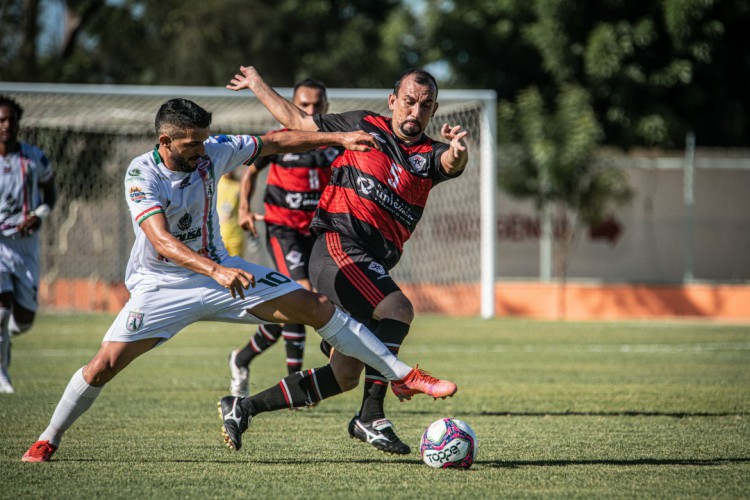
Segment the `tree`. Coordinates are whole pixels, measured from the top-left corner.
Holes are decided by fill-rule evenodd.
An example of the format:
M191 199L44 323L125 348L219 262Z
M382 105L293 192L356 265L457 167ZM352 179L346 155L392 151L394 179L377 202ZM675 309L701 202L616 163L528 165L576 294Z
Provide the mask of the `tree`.
M428 0L427 29L431 43L441 48L437 56L450 66L451 84L494 88L502 98L511 99L521 90L535 84L547 103L553 101L564 83L580 85L590 93L596 116L602 127L604 142L626 148L637 146L677 147L682 145L687 130L695 131L700 144L710 146L746 146L749 129L750 94L746 90L750 74L750 63L745 50L744 31L750 20L750 4L741 0L665 0L658 2L643 0L464 0L460 1Z
M273 86L290 86L301 78L311 76L321 79L331 86L348 87L379 87L391 85L395 75L418 60L418 42L410 32L415 23L411 14L398 0L371 2L364 0L282 0L273 3L256 0L181 1L129 0L110 2L99 0L58 0L64 7L61 45L46 51L29 42L37 39L31 32L22 39L11 29L0 31L0 46L6 49L0 61L0 72L6 80L96 83L223 86L240 64L256 65ZM17 24L27 9L26 4L37 4L39 0L10 0L2 9L4 23L8 12L8 26ZM38 27L40 12L26 16ZM33 55L33 59L21 58L21 52ZM40 61L35 70L28 61Z
M543 97L535 86L519 92L515 104L505 100L500 106L500 141L507 145L516 145L512 161L506 163L500 171L500 184L511 196L533 199L542 218L542 250L540 254L540 274L543 279L551 278L553 256L551 226L551 212L555 208L564 215L571 211L574 221L572 230L561 239L557 275L565 277L570 243L575 238L579 219L585 224L597 225L619 205L628 201L632 194L623 172L595 158L602 131L597 121L587 92L579 86L564 85L556 99L554 110L547 109Z

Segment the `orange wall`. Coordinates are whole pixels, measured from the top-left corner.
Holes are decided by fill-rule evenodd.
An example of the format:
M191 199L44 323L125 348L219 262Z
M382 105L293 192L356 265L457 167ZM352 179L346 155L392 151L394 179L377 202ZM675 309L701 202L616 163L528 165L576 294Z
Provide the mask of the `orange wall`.
M724 321L750 322L750 285L717 285L699 284L686 286L570 283L566 284L525 282L498 282L496 286L496 310L498 316L515 316L541 319L596 320L703 318ZM51 283L42 282L40 288L40 307L41 311L118 312L127 300L129 294L122 283L113 284L82 279L78 280L57 280ZM402 288L412 301L418 313L424 312L474 316L480 313L480 294L478 285L416 285L404 284Z

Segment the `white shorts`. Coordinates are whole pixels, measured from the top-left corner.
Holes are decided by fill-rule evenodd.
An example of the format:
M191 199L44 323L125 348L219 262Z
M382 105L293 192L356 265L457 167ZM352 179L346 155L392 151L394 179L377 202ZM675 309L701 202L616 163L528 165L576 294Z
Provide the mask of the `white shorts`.
M161 344L187 326L198 321L211 321L258 324L268 322L251 315L248 310L258 305L302 288L297 282L271 269L247 262L238 257L231 257L222 262L223 266L243 269L253 274L256 279L256 286L245 291L245 299L235 299L228 290L209 277L197 273L193 276L177 283L168 283L143 289L136 289L107 332L102 341L129 342L152 338L162 338Z
M0 235L0 293L13 293L13 300L27 310L36 311L38 307L37 296L39 280L39 243L38 232L29 237L17 238L9 238Z

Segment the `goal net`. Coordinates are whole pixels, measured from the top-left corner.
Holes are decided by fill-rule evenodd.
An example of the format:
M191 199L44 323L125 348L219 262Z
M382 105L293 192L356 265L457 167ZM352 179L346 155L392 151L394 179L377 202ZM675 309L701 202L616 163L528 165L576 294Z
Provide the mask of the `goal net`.
M16 99L24 109L20 139L41 148L54 164L59 203L42 230L41 262L43 290L62 290L57 284L80 281L122 283L133 239L132 225L122 193L124 171L132 158L153 148L155 142L153 123L155 112L164 101L173 97L188 97L213 113L212 133L260 135L279 126L267 110L248 92L237 93L216 88L22 84L0 82L0 91ZM494 92L442 90L439 95L440 106L426 133L437 139L442 123L458 124L469 131L468 146L471 153L469 164L461 178L437 186L431 193L423 218L406 247L403 257L392 273L419 311L473 314L480 313L480 285L483 271L491 273L485 283L494 281L491 259L482 255L482 247L487 248L488 219L481 220L482 203L492 202L482 190L483 183L490 182L494 189ZM365 108L388 116L387 99L389 89L329 89L330 113ZM249 239L245 258L271 267L262 233L258 240ZM256 210L262 212L262 177L254 201ZM292 89L278 89L283 96L290 97ZM97 304L109 303L106 298L97 298ZM49 296L47 301L54 307L55 297Z

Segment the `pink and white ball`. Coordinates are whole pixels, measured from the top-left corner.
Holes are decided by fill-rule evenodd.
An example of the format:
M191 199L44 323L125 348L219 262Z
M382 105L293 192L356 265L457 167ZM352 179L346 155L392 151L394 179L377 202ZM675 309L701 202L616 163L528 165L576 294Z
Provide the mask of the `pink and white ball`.
M477 439L475 433L467 423L462 420L453 418L443 418L432 423L425 431L421 439L420 450L423 461L429 466L435 468L459 468L468 469L474 462L477 450Z

